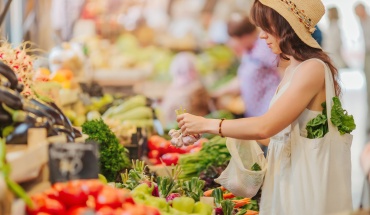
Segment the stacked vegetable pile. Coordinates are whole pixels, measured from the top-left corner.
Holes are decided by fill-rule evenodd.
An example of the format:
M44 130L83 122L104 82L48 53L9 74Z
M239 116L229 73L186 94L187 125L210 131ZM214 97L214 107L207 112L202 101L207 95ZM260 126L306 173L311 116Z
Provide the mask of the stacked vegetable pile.
M130 162L128 156L127 151L119 142L116 136L104 122L102 119L85 122L82 126L82 132L90 136L87 141L91 140L96 141L99 145L100 159L99 157L100 166L100 170L102 174L106 177L108 181L115 181L117 176L118 172L130 166Z
M257 201L246 198L237 197L222 187L216 189L203 192L205 182L196 177L187 180L179 179L182 170L180 166L173 166L172 170L168 170L171 176L157 177L156 181L145 172L146 167L144 163L140 161L133 162L133 169L121 175L122 179L122 183L115 183L116 187L130 190L135 202L140 203L158 208L162 214L176 214L181 215L192 214L207 215L212 214L214 208L217 215L254 215L258 214L258 208Z
M152 135L148 140L148 149L149 147L148 157L151 163L155 165L163 163L161 161L161 160L167 165L172 165L172 164L176 165L178 162L180 155L184 154L195 153L201 150L202 146L203 143L208 141L209 140L203 138L203 139L198 140L195 144L187 146L184 146L179 148L172 145L169 140L167 140L164 138L156 135ZM199 175L194 175L192 176L196 177Z
M0 88L0 120L1 124L0 127L1 135L6 138L6 142L9 144L23 144L27 143L27 132L29 128L46 128L48 137L61 134L65 134L69 142L70 141L74 141L74 139L82 135L78 130L74 128L69 120L54 102L44 102L39 99L30 97L31 98L25 98L21 93L23 90L23 85L18 80L18 78L11 68L0 61L0 76L5 79Z
M144 96L138 95L129 98L117 106L110 107L102 116L103 119L108 122L111 121L115 122L120 125L134 126L141 127L151 127L153 124L153 109L148 106L148 99Z
M177 165L172 171L171 177L158 177L155 184L152 178L145 174L145 169L146 167L143 162L137 161L133 165L133 169L122 175L122 183L117 183L116 187L132 190L131 192L133 197L136 202L155 207L159 209L162 215L170 214L173 215L184 215L189 214L210 215L212 212L212 206L211 206L199 201L203 194L204 181L194 178L190 180L177 180L181 170Z
M179 163L183 171L179 178L185 179L189 179L193 177L199 177L207 182L206 183L205 188L208 189L220 186L213 180L218 177L225 168L230 160L231 156L226 146L226 139L216 136L209 140L209 142L203 143L203 145L199 152L188 154L181 155L179 159Z
M76 180L65 183L57 183L52 186L52 188L42 193L31 196L32 206L28 206L26 209L28 215L78 215L87 214L106 215L110 214L119 215L160 215L159 211L155 208L135 203L129 191L124 189L116 189L110 186L105 185L97 180Z
M258 205L256 200L252 200L248 198L240 198L235 196L224 188L220 187L212 190L209 190L203 194L206 195L204 196L211 197L211 195L214 199L215 205L216 206L215 211L215 215L258 215Z

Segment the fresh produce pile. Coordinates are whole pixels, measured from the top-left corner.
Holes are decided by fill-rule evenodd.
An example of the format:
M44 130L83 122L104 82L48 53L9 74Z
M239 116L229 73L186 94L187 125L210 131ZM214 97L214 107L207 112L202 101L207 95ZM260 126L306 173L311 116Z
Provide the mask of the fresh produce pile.
M90 140L95 141L99 144L99 148L100 156L99 160L100 164L100 170L102 174L106 177L108 181L115 181L117 176L118 172L130 166L130 162L128 156L128 152L119 142L116 136L104 122L102 119L85 122L82 126L82 133L89 135L88 141Z
M178 162L180 155L184 154L195 153L201 150L202 146L202 144L208 140L203 138L199 140L194 144L192 145L179 147L179 148L172 145L171 144L169 140L167 140L160 136L156 135L152 135L148 140L148 149L149 147L148 157L151 163L155 165L157 164L161 164L161 158L163 162L163 163L167 165L172 165L172 164L176 165ZM198 176L193 176L196 177Z
M148 106L149 101L145 96L141 95L137 95L127 99L117 106L113 106L108 109L102 116L103 119L108 122L116 122L117 124L129 126L145 127L149 127L153 126L153 109Z
M206 188L212 188L218 185L214 181L215 177L216 179L226 167L231 157L231 156L226 146L226 139L216 136L209 140L209 142L203 143L201 150L197 152L190 154L185 154L180 156L179 163L183 171L179 178L185 179L189 179L193 177L197 177L201 176L201 180L202 179L206 181Z
M31 196L32 206L28 206L26 209L27 215L81 215L85 214L108 215L158 215L160 214L158 210L152 207L136 203L128 190L124 189L115 189L115 188L104 184L98 180L77 180L64 183L57 183L52 186L52 188L47 190L42 193L33 195Z
M258 209L257 202L248 198L243 198L237 197L223 188L203 192L205 182L196 177L194 177L189 180L178 179L182 171L180 166L172 166L172 170L167 170L170 172L170 176L158 177L155 179L147 174L145 170L146 168L145 164L140 161L133 162L133 167L134 168L122 175L122 183L116 183L115 186L117 187L131 190L132 195L135 201L136 202L155 207L159 209L162 214L177 214L181 215L192 214L207 215L212 214L213 208L215 207L216 214L221 215L247 214L252 215L258 214ZM204 197L214 197L214 199L205 200Z
M29 128L46 128L48 136L53 136L61 134L65 134L68 141L74 141L75 138L82 136L81 132L74 128L69 120L54 102L45 102L39 99L30 97L29 100L20 94L23 90L23 85L18 82L18 78L11 68L0 61L0 74L2 78L2 86L0 86L0 123L1 121L0 129L2 137L6 137L6 142L9 144L23 144L27 143L27 132Z

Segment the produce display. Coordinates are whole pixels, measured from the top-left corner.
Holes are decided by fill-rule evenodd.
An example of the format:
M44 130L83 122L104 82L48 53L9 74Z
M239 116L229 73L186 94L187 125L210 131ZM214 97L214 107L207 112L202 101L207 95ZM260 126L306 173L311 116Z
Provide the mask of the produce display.
M131 215L160 215L159 211L152 207L136 203L128 190L120 189L116 189L110 186L104 184L98 180L77 180L64 183L57 183L53 185L51 189L47 190L42 193L33 195L31 197L32 205L27 207L26 211L28 215L80 215L85 214L108 215L122 215L126 214Z
M222 187L204 192L205 181L195 177L188 180L179 178L182 170L180 166L176 165L169 171L171 176L165 176L157 177L156 179L146 173L146 167L144 163L139 161L133 162L133 169L121 175L122 179L122 183L117 183L114 185L118 188L130 189L135 202L140 203L158 208L162 214L194 214L192 215L199 214L205 215L210 214L215 210L216 214L222 215L247 214L253 215L258 214L258 206L256 201L248 198L243 198L237 197ZM211 202L204 200L204 198L208 198Z
M180 155L186 154L190 154L195 153L201 150L203 143L208 141L209 140L203 138L197 141L195 144L187 146L177 147L172 145L169 140L167 140L164 138L157 135L152 135L148 140L148 157L150 162L155 165L158 164L162 164L162 160L165 165L170 165L174 164L175 165L177 164L180 157Z
M130 162L128 156L127 151L119 142L119 141L115 135L104 122L102 119L85 122L82 126L82 133L89 135L88 142L89 140L96 141L99 145L100 159L100 170L102 174L106 177L108 181L115 181L117 176L118 172L130 166Z
M231 156L226 146L226 139L217 136L202 144L202 147L199 152L196 152L191 154L187 154L180 156L179 163L183 171L179 178L185 179L189 179L193 177L199 177L207 182L205 188L212 188L218 185L214 181L215 177L216 179L226 167L231 157Z

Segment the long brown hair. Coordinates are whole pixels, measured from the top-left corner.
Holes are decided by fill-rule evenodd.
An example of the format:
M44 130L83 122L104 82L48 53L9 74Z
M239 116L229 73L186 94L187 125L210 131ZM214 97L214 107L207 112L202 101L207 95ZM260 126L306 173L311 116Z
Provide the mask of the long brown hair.
M329 67L333 76L334 85L337 96L341 94L341 89L338 83L338 70L333 64L330 58L323 50L311 47L304 43L298 36L290 25L287 20L274 10L264 5L257 0L255 1L251 9L251 18L253 22L263 30L268 33L280 39L280 43L279 46L282 52L279 56L284 59L289 60L288 56L293 56L296 60L300 61L304 61L313 58L317 58L321 60L326 63Z

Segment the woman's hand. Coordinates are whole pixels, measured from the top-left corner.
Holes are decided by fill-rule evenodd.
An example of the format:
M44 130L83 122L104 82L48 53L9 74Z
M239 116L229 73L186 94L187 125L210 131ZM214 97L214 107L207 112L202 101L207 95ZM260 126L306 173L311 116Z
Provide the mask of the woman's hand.
M208 123L212 121L203 117L197 116L191 114L185 113L186 114L182 114L177 117L177 121L183 135L198 134L209 132L212 125Z

